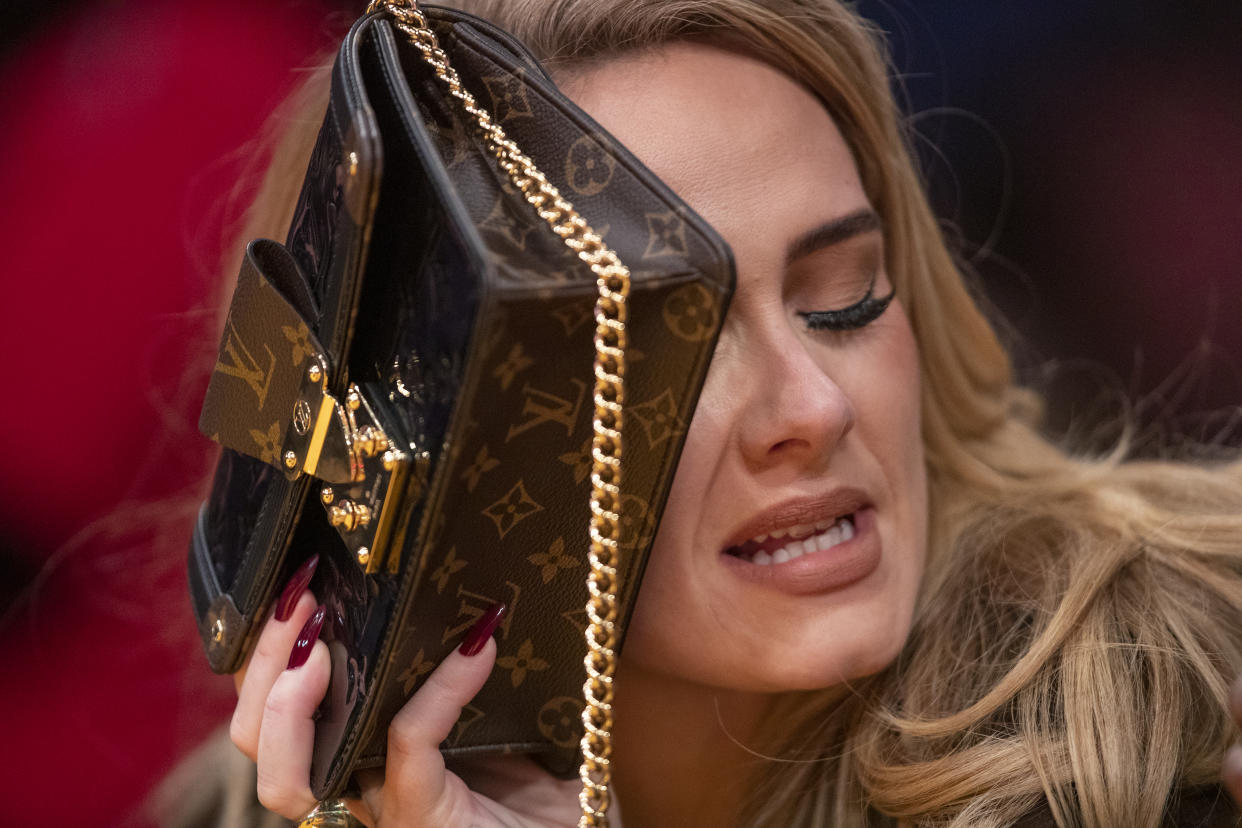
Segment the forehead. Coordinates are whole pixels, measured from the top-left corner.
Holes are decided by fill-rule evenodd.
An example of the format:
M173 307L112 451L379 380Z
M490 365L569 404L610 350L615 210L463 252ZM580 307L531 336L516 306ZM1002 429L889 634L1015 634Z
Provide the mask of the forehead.
M869 206L850 151L825 107L805 88L780 71L756 59L702 44L677 43L567 70L556 78L564 90L731 242L767 217L783 221L792 236L819 223Z

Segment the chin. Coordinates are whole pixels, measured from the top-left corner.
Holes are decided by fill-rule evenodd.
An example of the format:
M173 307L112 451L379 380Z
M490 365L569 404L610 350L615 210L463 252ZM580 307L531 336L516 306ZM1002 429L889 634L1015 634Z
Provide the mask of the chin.
M677 681L737 692L772 694L825 689L857 681L881 672L897 659L910 632L912 612L901 612L900 617L893 617L891 602L865 623L824 623L815 626L813 634L779 642L755 637L743 642L735 635L722 635L718 640L731 642L722 648L704 644L694 647L644 635L641 629L628 641L623 659L626 667Z
M908 623L896 628L891 626L880 635L876 635L877 630L852 640L836 640L817 649L805 649L773 662L764 675L755 675L750 687L735 688L767 692L778 692L816 690L842 685L878 674L894 663L903 648L909 629Z

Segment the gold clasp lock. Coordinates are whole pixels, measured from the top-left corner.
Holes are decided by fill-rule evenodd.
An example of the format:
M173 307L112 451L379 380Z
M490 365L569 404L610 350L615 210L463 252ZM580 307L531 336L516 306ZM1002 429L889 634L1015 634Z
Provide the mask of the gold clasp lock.
M402 510L413 463L423 464L412 469L425 477L429 463L422 452L412 450L382 396L368 402L366 389L351 383L341 400L328 391L329 363L327 353L286 289L300 278L297 263L285 247L271 240L256 240L247 247L216 364L206 393L199 429L225 447L281 469L290 481L307 474L339 490L329 503L328 519L360 562L372 573L390 556L388 550L400 541L397 514Z
M320 499L330 523L368 574L378 572L385 563L395 572L399 556L388 554L398 522L397 515L410 475L415 453L397 448L382 425L378 412L355 383L350 385L343 404L327 391L325 360L316 354L302 381L282 447L286 475L293 479L305 473L329 484L320 491Z
M292 477L305 472L327 483L319 495L328 520L369 575L378 572L385 564L395 574L400 556L389 554L399 527L398 514L411 479L421 480L410 471L425 470L430 458L426 453L400 449L384 429L378 410L355 383L350 385L343 405L326 390L324 366L320 363L308 369L294 409L285 444L285 451L294 457L286 472Z
M339 484L360 481L365 473L355 438L358 430L354 414L362 395L352 384L344 406L327 389L327 369L323 355L316 354L311 357L311 365L304 373L284 439L282 451L286 476L294 480L304 472L326 482Z

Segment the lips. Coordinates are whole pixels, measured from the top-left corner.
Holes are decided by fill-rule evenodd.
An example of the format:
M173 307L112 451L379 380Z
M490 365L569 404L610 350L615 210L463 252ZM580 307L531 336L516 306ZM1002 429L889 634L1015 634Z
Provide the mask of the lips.
M863 491L850 487L841 487L819 497L788 500L763 511L742 524L729 535L723 552L735 555L744 551L757 552L761 546L771 554L787 543L790 537L802 539L828 527L868 506L870 502Z
M765 510L739 526L731 535L719 558L727 570L744 581L763 588L797 596L813 595L844 588L865 578L877 569L882 558L882 546L874 509L863 492L857 489L841 488L821 497L790 500Z

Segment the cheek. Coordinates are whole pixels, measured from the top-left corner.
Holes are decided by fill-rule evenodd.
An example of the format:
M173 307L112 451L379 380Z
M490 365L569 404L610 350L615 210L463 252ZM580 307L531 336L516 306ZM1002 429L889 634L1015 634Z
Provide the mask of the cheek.
M901 600L912 615L926 565L928 538L928 505L927 478L922 429L921 400L921 370L918 347L903 307L897 302L888 310L891 317L881 360L887 371L887 381L874 384L870 422L874 432L866 437L890 487L891 507L895 521L894 534L902 552Z
M911 496L923 490L925 477L921 409L921 376L918 347L910 324L900 303L895 300L882 318L873 323L873 339L867 346L864 359L846 359L830 373L841 378L844 389L855 409L859 437L867 449L884 468L891 485L908 491Z

